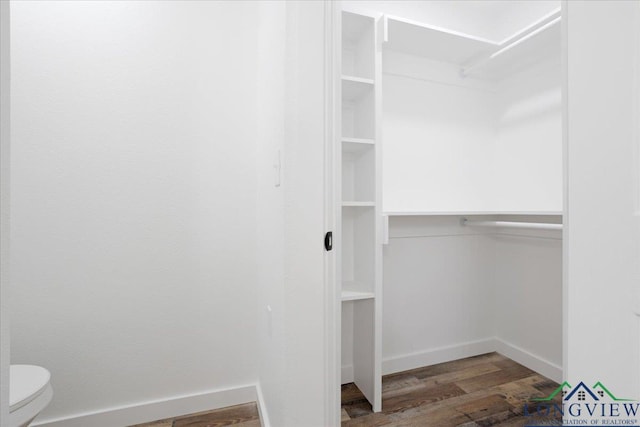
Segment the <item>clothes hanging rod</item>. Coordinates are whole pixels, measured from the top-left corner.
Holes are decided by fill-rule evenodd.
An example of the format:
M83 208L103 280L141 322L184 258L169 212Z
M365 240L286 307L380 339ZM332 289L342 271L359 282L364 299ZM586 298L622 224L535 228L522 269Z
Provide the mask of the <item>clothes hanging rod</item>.
M510 228L533 229L556 230L563 230L563 224L547 223L516 222L510 221L480 221L470 220L463 218L461 222L463 226L487 227L498 228Z
M470 65L461 68L461 75L464 77L468 76L473 69L480 67L532 37L551 27L561 21L561 9L558 8L524 30L501 43L499 49L488 56Z

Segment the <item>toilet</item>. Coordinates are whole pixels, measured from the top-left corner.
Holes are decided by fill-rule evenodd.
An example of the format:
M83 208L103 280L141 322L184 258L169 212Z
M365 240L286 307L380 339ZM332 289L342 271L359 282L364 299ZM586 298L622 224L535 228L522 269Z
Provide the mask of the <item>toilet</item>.
M48 405L52 398L53 392L50 382L50 374L48 370L39 366L29 365L10 365L10 410L8 427L27 427L39 413Z

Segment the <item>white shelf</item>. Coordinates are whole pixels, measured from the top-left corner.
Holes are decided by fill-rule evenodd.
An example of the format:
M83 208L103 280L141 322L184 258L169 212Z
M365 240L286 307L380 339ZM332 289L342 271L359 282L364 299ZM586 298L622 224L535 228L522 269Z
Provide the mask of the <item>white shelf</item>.
M461 65L475 58L487 55L500 48L497 42L409 20L392 16L385 16L387 28L388 39L384 45L385 49L392 50L428 58L432 60Z
M374 299L376 295L372 292L365 292L353 291L343 290L341 294L341 298L343 302L348 301L353 301L369 299Z
M372 79L358 77L352 76L346 76L342 75L342 93L343 101L352 102L360 98L367 93L373 90L374 86L374 80Z
M387 36L384 45L385 49L422 57L435 61L444 62L461 66L465 75L487 78L491 80L503 78L520 69L528 67L554 55L559 59L561 43L561 25L559 25L560 9L558 9L505 40L490 40L435 26L394 16L384 16Z
M485 215L525 215L532 216L536 215L545 216L563 215L563 211L391 211L387 212L384 212L383 215L390 216L462 216Z
M342 138L342 151L345 153L352 153L354 154L363 152L374 147L375 143L374 139L350 138Z
M371 201L343 201L342 204L343 207L371 207L375 206L375 202Z
M344 137L341 139L343 143L364 144L375 144L375 140L374 139L360 138Z
M353 76L349 75L342 75L342 81L344 82L359 83L369 85L374 85L374 80L369 78Z

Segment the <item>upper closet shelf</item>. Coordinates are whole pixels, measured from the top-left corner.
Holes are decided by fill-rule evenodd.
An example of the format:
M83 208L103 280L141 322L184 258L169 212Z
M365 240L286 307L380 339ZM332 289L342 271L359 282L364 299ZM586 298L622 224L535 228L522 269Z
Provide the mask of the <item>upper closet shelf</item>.
M561 11L559 7L504 40L494 41L393 16L384 16L385 29L384 48L423 57L431 60L458 65L462 76L478 76L501 77L516 67L521 67L537 62L541 56L547 56L561 47L560 29ZM551 51L550 46L556 49Z
M532 216L536 215L545 216L552 216L563 215L563 211L390 211L388 212L383 212L383 215L390 216L476 216L485 215L489 216L502 215L523 215Z
M349 76L342 76L342 96L344 101L350 102L355 100L361 97L365 94L373 89L374 83L373 79L364 78Z
M475 58L491 52L497 49L499 45L492 41L453 31L397 17L385 15L384 19L385 27L385 48L392 50L428 58L433 60L461 65Z

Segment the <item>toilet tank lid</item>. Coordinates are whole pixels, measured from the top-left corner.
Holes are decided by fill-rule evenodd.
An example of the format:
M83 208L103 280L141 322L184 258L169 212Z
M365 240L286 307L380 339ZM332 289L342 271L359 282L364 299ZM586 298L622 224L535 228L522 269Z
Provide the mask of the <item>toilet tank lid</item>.
M10 405L10 411L26 404L37 397L46 387L50 380L50 374L48 370L40 366L28 365L10 365L10 391L9 395Z

